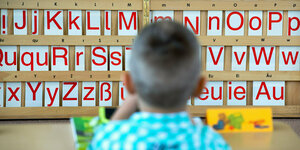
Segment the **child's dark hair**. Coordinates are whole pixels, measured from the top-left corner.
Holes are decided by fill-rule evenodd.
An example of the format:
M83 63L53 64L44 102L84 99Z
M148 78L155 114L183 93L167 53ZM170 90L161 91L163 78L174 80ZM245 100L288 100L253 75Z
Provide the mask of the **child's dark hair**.
M137 37L133 46L130 64L130 72L138 94L144 102L151 106L161 108L172 108L181 107L186 104L186 100L192 95L200 74L200 54L199 43L192 32L180 24L169 21L153 23L144 28Z

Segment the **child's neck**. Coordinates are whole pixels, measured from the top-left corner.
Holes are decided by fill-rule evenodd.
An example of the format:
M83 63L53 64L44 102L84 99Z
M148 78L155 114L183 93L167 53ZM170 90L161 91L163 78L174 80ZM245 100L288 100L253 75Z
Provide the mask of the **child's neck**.
M179 112L186 111L186 106L184 106L176 108L164 109L150 106L142 102L139 102L139 107L141 111L146 112L161 113L174 113Z

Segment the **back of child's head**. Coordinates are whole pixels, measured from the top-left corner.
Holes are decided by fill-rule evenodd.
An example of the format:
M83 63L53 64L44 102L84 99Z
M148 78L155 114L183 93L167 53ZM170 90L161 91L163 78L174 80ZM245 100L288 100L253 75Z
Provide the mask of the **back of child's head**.
M186 105L186 101L193 93L199 78L201 63L200 65L199 44L193 33L180 24L169 21L165 22L161 22L153 23L144 28L137 37L133 46L130 64L130 73L137 92L142 101L150 106L167 109L170 108L177 108Z

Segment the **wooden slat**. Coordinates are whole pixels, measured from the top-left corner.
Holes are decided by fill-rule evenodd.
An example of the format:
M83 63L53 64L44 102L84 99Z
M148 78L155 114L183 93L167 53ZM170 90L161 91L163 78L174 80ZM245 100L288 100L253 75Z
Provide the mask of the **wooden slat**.
M65 118L81 116L97 116L99 107L23 107L7 108L5 107L0 109L0 119L22 119L45 118ZM288 105L286 106L273 106L271 107L273 111L273 117L300 117L300 105ZM214 108L238 108L241 106L188 106L188 110L191 114L193 116L205 117L206 111L207 109ZM266 106L245 106L242 108L251 108L264 107ZM106 107L109 108L118 108L116 107Z
M283 0L279 1L272 0L274 1L259 1L255 0L251 1L240 1L226 0L228 1L220 0L211 1L205 0L191 0L187 1L179 0L151 0L150 3L150 10L299 10L300 8L300 2L296 0L287 1Z
M127 1L121 0L82 0L70 1L66 0L62 1L56 0L42 0L44 1L38 0L1 0L0 3L0 8L9 9L65 9L63 10L72 9L80 9L87 10L85 9L92 10L142 10L142 0L125 0Z
M0 38L0 45L119 45L117 46L124 45L132 45L132 43L135 37L133 36L74 36L62 35L58 36L54 35L1 35Z
M19 71L15 72L0 72L0 81L14 81L12 82L21 81L119 81L122 72L120 71L27 71L29 72L23 71Z
M295 46L299 46L300 44L300 37L276 36L199 36L198 39L201 43L202 45L223 46L248 46L253 45L262 46L266 46L270 45L275 46L291 46L291 45Z
M26 81L120 81L120 77L123 71L8 71L2 72L0 72L0 82L7 81L7 82ZM270 72L264 71L206 71L201 73L207 80L212 81L300 81L300 71L280 71L276 72L268 71Z
M209 80L213 81L217 80L230 81L300 81L300 72L298 71L293 71L287 72L289 71L281 71L275 72L269 71L271 72L265 71L209 71L211 72L205 71L207 72L203 72L203 75Z
M270 106L272 109L273 113L273 117L300 117L300 105L287 105L285 106ZM242 107L240 106L203 106L190 106L192 107L188 107L188 111L190 112L192 116L196 116L205 117L207 108L208 109L217 108L240 108ZM250 106L246 105L248 106L243 106L242 108L253 108L266 107L270 107L268 106Z
M123 45L132 45L135 37L133 36L91 36L87 35L82 36L52 35L0 35L0 45L114 45L118 46ZM294 36L290 37L286 36L198 36L199 43L204 46L240 46L270 46L268 45L277 46L300 46L300 36Z

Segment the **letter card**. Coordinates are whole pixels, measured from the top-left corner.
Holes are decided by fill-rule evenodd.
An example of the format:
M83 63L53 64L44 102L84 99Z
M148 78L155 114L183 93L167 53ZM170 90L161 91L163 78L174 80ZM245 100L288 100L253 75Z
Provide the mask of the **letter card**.
M0 46L0 71L17 71L17 46Z
M13 10L14 27L14 35L27 35L27 10L18 9L14 9L16 10Z
M256 106L284 106L285 104L285 81L253 81L253 105Z
M223 105L223 81L209 81L211 82L207 82L206 86L203 90L202 94L198 97L195 97L194 102L195 105Z
M284 46L280 46L279 49L279 71L300 71L300 57L299 55L300 51L300 47Z
M100 35L101 33L101 29L100 31L101 26L100 17L100 11L96 10L87 10L86 13L86 35Z
M244 34L244 11L225 11L226 18L225 29L225 35L228 36L243 36Z
M59 105L59 97L60 93L59 86L59 82L45 82L45 100L44 107L59 107L60 103Z
M51 56L52 54L51 63L51 67L52 71L68 71L69 69L69 46L51 46Z
M110 71L122 71L123 61L123 57L122 46L110 46Z
M137 11L118 11L118 35L137 35L138 29L138 16Z
M82 82L82 106L96 106L96 82Z
M248 36L262 36L262 27L263 19L262 15L263 17L263 12L261 11L249 11L248 29Z
M247 85L246 81L228 81L227 84L227 105L235 105L244 106L246 105L247 97L246 92L247 94Z
M2 82L0 82L0 107L4 107L4 83Z
M6 107L21 107L21 82L6 82Z
M232 46L232 71L246 71L247 54L247 46Z
M91 67L92 71L107 71L108 69L108 50L107 46L91 46Z
M250 46L250 51L249 66L249 70L252 71L274 71L275 69L275 46Z
M20 46L20 71L48 71L49 69L49 63L48 59L49 53L48 46Z
M208 46L207 49L206 66L206 70L209 71L223 71L224 67L224 46Z
M71 35L82 35L82 14L81 10L68 10L68 34Z
M161 21L164 20L173 21L174 17L174 11L150 11L151 21L150 19L151 24L153 22Z
M62 97L63 97L62 102L62 106L78 106L78 82L63 82Z
M112 106L112 93L113 83L110 81L106 82L99 82L99 94L100 92L99 97L100 95L99 102L99 106Z
M200 11L183 11L183 25L192 31L194 34L199 36L200 34L200 21L201 23L200 16Z
M75 46L75 71L84 71L85 69L85 46Z
M288 11L288 36L300 36L300 28L299 30L300 24L300 11Z
M44 10L44 34L47 35L63 35L63 11L61 10Z
M42 107L43 97L43 83L41 82L24 82L26 83L25 88L25 107Z
M119 106L121 106L123 102L124 102L127 95L127 92L125 87L124 82L120 81L119 84Z
M208 11L207 30L207 35L210 36L221 36L222 34L222 13L223 15L222 11Z

